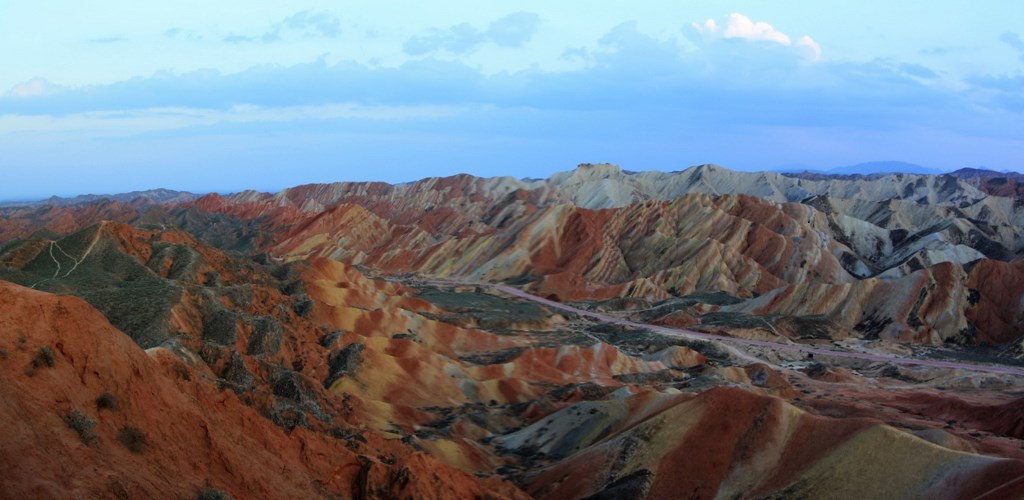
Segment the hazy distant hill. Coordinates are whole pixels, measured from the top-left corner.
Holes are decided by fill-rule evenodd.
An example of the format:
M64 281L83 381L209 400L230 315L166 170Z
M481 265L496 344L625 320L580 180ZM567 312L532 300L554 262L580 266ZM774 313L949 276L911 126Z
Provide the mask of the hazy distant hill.
M9 202L0 201L0 206L5 207L22 206L26 207L47 205L56 206L71 206L85 204L103 200L109 200L125 202L132 202L140 199L159 204L178 203L191 201L199 197L199 195L189 192L159 188L143 191L135 191L126 193L103 195L88 194L67 198L55 196L42 200Z
M941 175L943 171L911 163L899 161L872 161L846 166L842 166L825 169L818 169L795 165L790 165L778 168L773 171L790 176L797 176L805 178L846 177L859 176L876 177L887 174L898 173L925 175Z
M941 170L930 168L915 164L899 161L876 161L874 162L866 162L848 166L833 168L824 173L850 175L854 174L865 175L875 174L898 173L926 175L938 175L943 173Z

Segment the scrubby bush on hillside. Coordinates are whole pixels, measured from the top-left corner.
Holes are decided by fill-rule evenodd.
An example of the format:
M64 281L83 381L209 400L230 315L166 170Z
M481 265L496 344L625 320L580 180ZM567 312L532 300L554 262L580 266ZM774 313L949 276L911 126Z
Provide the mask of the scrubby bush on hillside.
M203 488L197 496L197 500L233 500L233 497L225 492L217 489L211 488Z
M63 417L64 422L73 430L78 434L82 442L86 444L90 444L95 440L96 436L93 430L96 424L94 420L75 408Z
M33 376L42 367L55 367L55 358L52 349L48 346L44 346L39 348L32 360L30 365L25 369L25 373L29 376Z
M134 453L142 453L146 447L146 438L143 432L139 429L130 425L125 425L119 432L117 437L119 441L123 445L129 450Z
M117 409L118 403L117 398L112 394L108 392L105 392L96 398L95 404L96 403L97 410L108 409L113 410Z

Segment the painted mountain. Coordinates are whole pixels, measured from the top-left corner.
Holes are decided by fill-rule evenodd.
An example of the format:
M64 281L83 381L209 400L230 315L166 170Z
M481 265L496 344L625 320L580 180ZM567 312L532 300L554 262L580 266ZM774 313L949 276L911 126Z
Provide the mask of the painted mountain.
M8 428L0 444L0 490L3 497L366 498L1020 498L1024 491L1024 204L1015 175L972 169L937 176L906 173L870 175L743 173L708 164L676 172L629 172L612 165L587 165L543 179L448 177L403 184L343 183L297 186L274 194L249 191L228 196L175 193L0 207L0 411Z

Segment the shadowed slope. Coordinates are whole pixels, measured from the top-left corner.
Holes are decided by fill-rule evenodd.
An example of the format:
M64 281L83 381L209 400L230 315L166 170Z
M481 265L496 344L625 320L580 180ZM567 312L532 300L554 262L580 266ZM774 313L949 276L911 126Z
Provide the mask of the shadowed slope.
M971 498L1024 473L1024 463L951 451L866 419L828 419L809 415L775 398L758 396L739 389L711 389L695 397L680 396L673 405L625 431L615 432L595 445L543 470L530 480L530 493L540 498L577 498L595 494L623 479L645 470L650 479L645 498L795 498ZM1024 483L1000 492L1004 495L1024 494ZM571 411L561 417L570 419Z

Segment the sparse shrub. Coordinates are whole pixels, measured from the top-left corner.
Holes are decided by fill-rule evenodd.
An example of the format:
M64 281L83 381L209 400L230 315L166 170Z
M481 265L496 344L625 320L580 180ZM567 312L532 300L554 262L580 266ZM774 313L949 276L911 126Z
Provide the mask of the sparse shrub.
M820 363L816 362L809 365L805 370L805 374L810 377L816 379L820 378L828 373L828 368L824 365Z
M130 425L125 425L119 432L117 437L120 443L126 447L130 451L134 453L142 453L146 447L146 438L143 432L139 429Z
M19 350L24 350L27 346L27 337L23 335L17 339L17 346Z
M108 392L105 392L96 398L95 404L96 403L97 410L101 410L106 409L113 410L117 409L118 403L116 396Z
M125 486L119 479L115 478L111 480L107 490L110 494L109 498L120 500L130 500L131 496Z
M199 493L196 500L233 500L233 497L227 493L221 490L212 488L203 488Z
M89 445L97 438L93 430L97 422L75 408L63 417L64 422L79 435L82 442Z
M44 346L39 348L32 360L30 365L25 369L25 373L29 376L33 376L42 366L51 367L55 366L55 358L52 349L48 346Z
M48 346L44 346L39 348L33 360L33 365L37 368L41 367L44 365L48 367L53 367L55 364L55 358L52 349Z
M8 358L8 351L5 349L0 349L0 359L5 360Z

